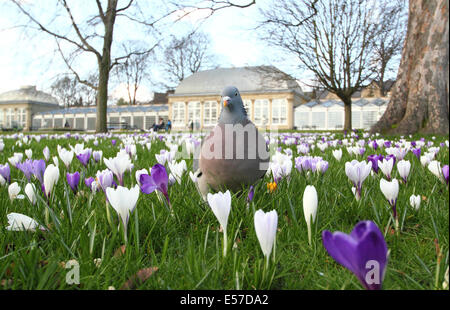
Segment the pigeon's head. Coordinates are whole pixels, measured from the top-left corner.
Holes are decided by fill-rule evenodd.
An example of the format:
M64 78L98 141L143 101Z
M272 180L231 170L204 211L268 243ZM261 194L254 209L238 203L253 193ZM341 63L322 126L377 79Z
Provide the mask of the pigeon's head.
M222 92L221 97L222 111L220 116L219 121L223 123L235 123L241 121L247 117L247 114L241 97L239 92L237 88L233 86L227 86Z

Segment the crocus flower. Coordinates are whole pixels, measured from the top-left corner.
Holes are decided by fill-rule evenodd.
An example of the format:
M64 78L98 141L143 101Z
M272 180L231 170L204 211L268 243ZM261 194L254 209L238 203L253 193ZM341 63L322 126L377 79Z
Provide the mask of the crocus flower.
M367 163L365 161L359 162L357 160L353 160L353 161L345 163L345 172L348 177L352 182L356 189L356 193L355 196L356 200L360 200L362 185L364 181L370 173L372 166L371 162Z
M111 143L114 147L115 146L117 141L114 139L112 141L111 139Z
M155 164L151 169L151 175L143 174L140 176L141 190L144 194L149 194L156 190L160 191L165 197L170 207L170 202L168 194L168 186L169 178L166 170L164 166L160 164Z
M446 180L443 178L441 165L439 161L433 160L428 165L428 170L431 172L438 178L443 182Z
M413 154L416 156L418 160L420 160L421 154L421 149L419 148L415 148L413 149L412 150Z
M33 153L31 149L27 149L26 151L25 149L25 154L29 160L30 158L31 160L32 156Z
M27 184L24 189L25 193L30 201L32 205L36 204L37 200L36 191L36 189L33 183L27 183Z
M449 165L444 165L444 167L442 169L442 174L445 180L447 185L448 185L449 181Z
M385 197L393 208L394 218L397 218L396 205L399 189L399 185L397 179L393 179L393 180L389 182L384 179L380 179L380 188Z
M228 219L231 209L231 195L228 189L225 193L219 192L215 194L208 193L207 198L208 203L211 209L222 227L224 236L224 247L223 254L225 258L227 251L227 227Z
M411 163L409 161L401 160L397 163L397 168L400 176L403 180L405 184L407 183L407 179L409 175L411 167Z
M143 168L145 169L137 170L135 173L136 180L138 185L141 186L140 179L140 175L144 174L148 174L148 173L147 169Z
M44 173L44 189L46 197L49 198L54 186L57 182L59 178L59 169L52 164L49 164Z
M31 180L31 176L33 173L33 160L29 159L28 159L21 163L17 163L16 167L23 172L29 183Z
M189 173L189 176L193 183L197 183L198 182L198 178L196 173L193 173L191 170Z
M43 150L43 154L45 159L45 161L49 161L50 157L50 151L47 145Z
M418 210L420 206L421 200L421 199L420 195L411 195L410 198L410 205L416 210Z
M367 157L367 161L372 163L372 170L376 173L378 173L379 168L378 165L378 161L379 161L383 160L384 156L383 155L373 154L374 155L370 155Z
M96 175L96 179L98 183L104 192L106 193L106 189L113 186L113 172L108 169L106 169L102 171L97 171Z
M87 148L76 155L77 158L84 167L88 167L87 166L89 162L90 157L92 153L92 150L89 148Z
M251 184L248 195L246 199L247 205L251 202L252 202L254 195L254 186L252 185Z
M10 167L8 163L7 163L3 165L0 164L0 175L9 183L11 182L10 173Z
M62 160L66 167L66 169L69 169L70 163L71 163L73 159L74 153L73 151L69 151L63 148L61 149L60 149L58 153L59 153L59 158Z
M13 231L23 231L27 230L34 231L37 229L44 230L42 231L46 230L46 229L33 219L25 215L18 213L11 213L7 215L8 223L9 226L6 227L6 230Z
M100 150L96 151L93 151L92 155L95 162L97 163L101 161L103 154L104 153Z
M278 221L278 216L276 210L271 211L266 213L261 210L255 211L254 219L255 231L263 253L267 260L266 261L268 265L270 255L272 250L276 234Z
M90 189L91 189L92 183L96 180L92 177L88 177L90 178L85 178L85 185Z
M317 192L314 186L310 185L307 185L304 192L303 199L303 207L305 220L307 224L309 245L311 245L311 221L314 222L316 217L318 203L318 199Z
M125 187L119 186L115 189L111 187L106 188L106 193L108 200L111 205L116 211L123 224L124 230L124 238L127 242L127 226L129 219L129 215L133 212L139 197L139 186L137 185L133 188L129 189Z
M38 179L42 186L43 182L43 177L46 167L45 161L41 159L42 160L34 160L32 164L32 172L34 176Z
M339 161L341 160L342 156L342 149L335 149L337 150L333 150L332 153L336 160Z
M130 170L131 162L130 158L129 157L126 153L118 153L118 155L114 158L106 158L105 157L104 162L108 168L112 171L117 178L119 182L120 185L123 186L123 176L126 171Z
M337 262L352 272L366 289L372 290L381 289L386 269L388 252L387 245L381 232L375 223L371 221L362 221L357 224L349 235L338 231L333 233L327 230L322 232L323 245L331 257Z
M174 162L169 162L168 166L172 175L178 183L179 184L181 184L181 179L184 172L185 171L187 170L187 166L185 160L182 160L182 161L178 163Z
M394 163L394 159L393 158L389 158L389 160L387 157L378 162L378 166L383 173L389 181L391 178L391 174L393 167Z
M21 191L21 187L19 186L17 182L13 182L15 183L10 184L8 188L8 191L9 197L11 201L17 198L18 199L23 199L24 197L23 195L19 195L20 191Z
M80 174L77 170L77 172L73 173L74 174L66 173L66 178L68 183L74 194L76 194L78 189L78 185L80 180Z

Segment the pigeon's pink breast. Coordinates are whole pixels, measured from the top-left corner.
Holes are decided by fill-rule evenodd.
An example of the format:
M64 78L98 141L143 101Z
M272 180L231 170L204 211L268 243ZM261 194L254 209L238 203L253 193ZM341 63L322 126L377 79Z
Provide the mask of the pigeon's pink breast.
M226 124L219 124L206 138L202 146L199 163L199 167L203 174L207 183L215 190L228 189L235 191L239 190L254 183L264 175L268 167L269 155L264 138L250 121L247 120L236 126Z

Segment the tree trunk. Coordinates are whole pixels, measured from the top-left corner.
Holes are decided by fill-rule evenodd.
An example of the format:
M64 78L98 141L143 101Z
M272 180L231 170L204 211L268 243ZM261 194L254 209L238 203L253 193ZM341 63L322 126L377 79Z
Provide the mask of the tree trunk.
M351 119L352 121L351 114L351 102L352 104L351 98L349 99L343 99L341 98L344 104L344 111L345 115L344 120L344 131L350 131L352 130L352 126Z
M397 79L392 91L391 99L386 111L379 121L371 128L371 132L383 132L403 134L409 134L417 132L440 134L448 134L449 128L449 30L448 10L449 0L422 1L409 0L409 15L407 35L403 49L401 62L399 68Z
M97 108L96 131L98 133L102 133L107 132L107 107L108 91L109 69L109 62L106 66L102 60L99 64L99 79L97 95Z

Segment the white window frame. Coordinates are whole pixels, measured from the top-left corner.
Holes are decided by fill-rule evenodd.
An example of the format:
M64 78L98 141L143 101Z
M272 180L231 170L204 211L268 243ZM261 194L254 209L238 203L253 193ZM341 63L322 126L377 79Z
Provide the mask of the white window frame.
M217 101L205 101L203 104L203 125L206 126L212 126L216 124L217 123L218 115L218 110L217 105L218 107Z
M244 106L247 112L247 116L249 120L253 121L252 116L252 100L248 99L244 99L246 100L243 100Z
M185 106L186 106L185 102L176 101L178 102L173 102L172 107L172 118L173 126L184 126L185 124Z
M201 105L200 101L191 101L189 102L188 103L188 120L189 124L192 120L194 123L194 128L199 128L201 119Z
M287 108L288 104L287 100L284 98L282 99L272 99L272 124L275 125L287 125L288 110ZM274 115L278 115L275 118Z
M269 99L256 99L254 102L254 123L257 125L268 125L269 123ZM264 121L265 118L265 123Z

